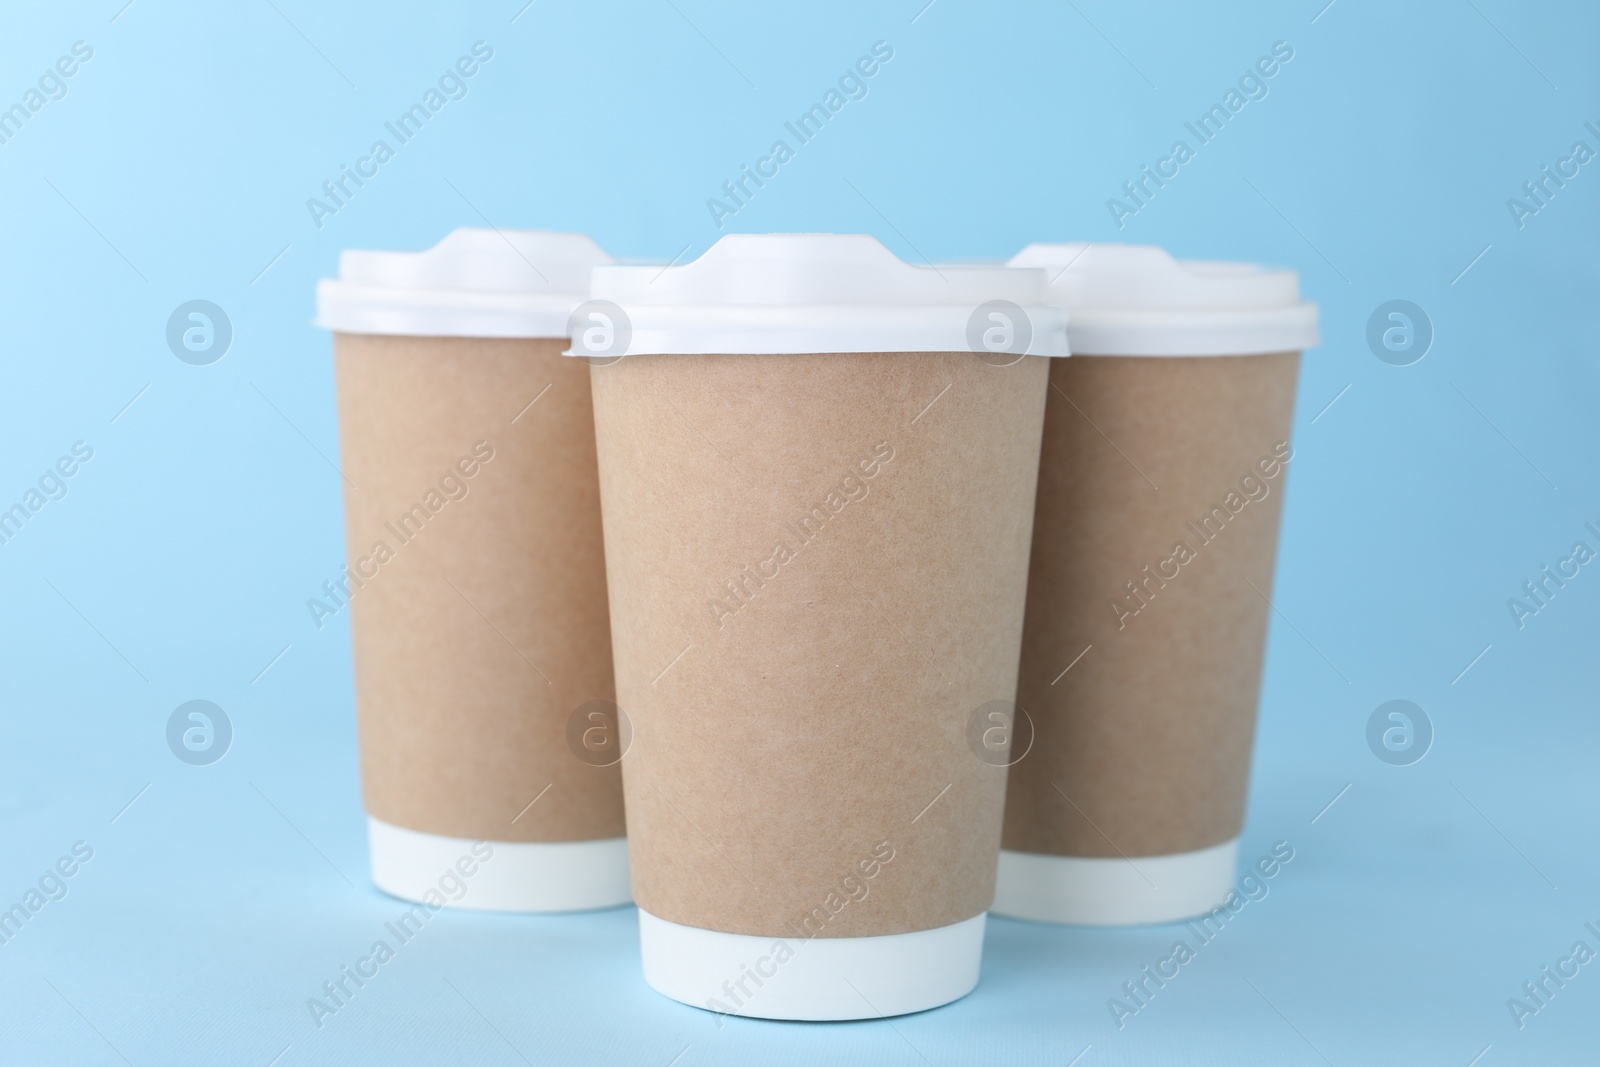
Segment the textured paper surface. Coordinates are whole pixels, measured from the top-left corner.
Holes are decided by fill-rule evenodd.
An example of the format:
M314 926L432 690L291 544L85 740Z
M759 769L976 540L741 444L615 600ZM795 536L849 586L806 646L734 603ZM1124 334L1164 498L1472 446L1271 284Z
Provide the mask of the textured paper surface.
M623 762L635 898L651 914L685 925L754 935L852 937L934 928L974 917L992 902L1006 772L977 761L965 743L966 720L976 705L1014 695L1047 366L1035 356L1000 369L967 354L831 354L823 355L643 355L592 371L619 699L634 724L633 746Z
M1215 845L1239 835L1243 821L1286 468L1269 477L1256 465L1289 438L1299 355L1186 358L1070 358L1053 364L1045 424L1018 701L1035 726L1033 749L1011 769L1003 839L1007 849L1060 855L1106 857L1178 853ZM1198 526L1215 505L1229 515ZM1188 544L1193 558L1179 563L1178 542ZM1129 582L1143 583L1140 600L1126 590Z
M338 335L336 343L348 548L352 566L370 574L351 599L365 803L371 814L391 824L448 836L505 841L566 841L619 837L624 831L619 769L581 762L567 743L567 719L586 700L614 698L588 368L559 354L565 341ZM465 497L452 500L443 486L465 485ZM393 555L378 563L373 548L381 542Z

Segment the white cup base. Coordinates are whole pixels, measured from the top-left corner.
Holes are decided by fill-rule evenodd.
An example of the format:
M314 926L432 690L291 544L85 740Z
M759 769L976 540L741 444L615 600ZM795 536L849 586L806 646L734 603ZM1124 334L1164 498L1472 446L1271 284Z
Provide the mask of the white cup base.
M1174 922L1208 912L1225 899L1237 874L1238 838L1214 846L1188 853L1122 858L1069 857L1005 850L1000 853L994 915L1040 922L1111 926Z
M977 986L986 918L984 914L944 927L901 934L848 938L769 937L728 933L687 926L661 919L639 908L643 973L648 984L665 996L699 1008L739 1016L782 1020L833 1021L880 1018L931 1009L961 998Z
M615 907L632 902L626 838L565 842L478 842L402 828L369 816L369 843L372 877L378 889L403 900L426 903L430 889L450 908L522 912L565 912ZM484 859L484 844L491 852Z

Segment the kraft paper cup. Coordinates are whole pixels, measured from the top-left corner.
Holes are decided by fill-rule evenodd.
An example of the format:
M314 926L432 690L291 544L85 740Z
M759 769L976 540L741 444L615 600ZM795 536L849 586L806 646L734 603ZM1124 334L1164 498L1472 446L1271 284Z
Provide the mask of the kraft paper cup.
M1296 273L1229 263L1178 262L1160 248L1107 245L1033 245L1011 263L1045 268L1069 316L1073 358L1051 365L1018 692L1018 721L1032 725L1032 748L1011 767L994 913L1039 921L1107 925L1174 921L1211 910L1226 900L1233 884L1244 813L1281 509L1292 452L1289 440L1300 351L1317 343L1317 307L1300 300Z
M1047 359L1066 352L1062 313L1047 304L1042 270L910 267L870 237L834 235L725 236L697 261L670 268L597 267L593 282L596 347L575 331L573 352L591 359L618 696L635 730L623 767L645 980L664 995L714 1012L810 1021L869 1018L928 1009L963 996L975 986L999 843L1005 772L974 761L963 740L970 709L1014 694Z
M318 285L319 324L335 331L349 566L314 613L351 613L364 793L374 882L389 894L433 906L539 912L612 907L630 900L620 776L615 709L588 369L562 357L571 309L586 297L589 270L610 259L586 236L461 228L424 253L344 252L339 278Z

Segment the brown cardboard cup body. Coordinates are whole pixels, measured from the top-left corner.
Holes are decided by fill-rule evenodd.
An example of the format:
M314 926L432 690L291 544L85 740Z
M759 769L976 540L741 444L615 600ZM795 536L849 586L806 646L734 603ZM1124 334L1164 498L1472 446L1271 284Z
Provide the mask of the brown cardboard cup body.
M560 355L565 340L336 335L336 352L350 566L352 622L365 805L372 816L394 826L452 838L501 842L575 842L624 836L619 768L581 761L567 743L568 717L584 702L614 697L587 367Z
M992 900L1006 772L976 760L963 738L973 708L1014 694L1047 361L1033 356L1001 369L963 352L793 355L642 355L592 370L619 702L633 722L634 742L623 762L635 899L648 914L688 927L771 937L854 938L940 928L979 916Z
M1008 851L1075 857L1138 857L1192 852L1233 840L1242 829L1286 469L1299 353L1254 356L1161 358L1079 356L1054 362L1044 431L1018 701L1033 723L1034 747L1011 768L1003 844Z

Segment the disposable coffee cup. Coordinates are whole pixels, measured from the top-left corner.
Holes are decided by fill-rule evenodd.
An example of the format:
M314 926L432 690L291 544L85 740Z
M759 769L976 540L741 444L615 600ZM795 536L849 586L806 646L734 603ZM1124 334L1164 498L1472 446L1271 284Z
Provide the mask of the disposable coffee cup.
M625 350L572 349L591 358L618 696L635 733L623 766L645 979L661 994L714 1012L778 1019L837 1021L925 1010L961 997L975 987L999 844L1005 771L974 761L964 738L972 708L1014 696L1047 359L1066 354L1064 324L1040 270L911 267L866 235L730 235L682 267L597 267L592 292L632 339Z
M1047 269L1056 295L1070 315L1072 359L1053 363L1043 438L1018 698L1032 730L1031 749L1011 767L994 913L1037 921L1106 925L1168 922L1206 913L1230 899L1243 823L1282 503L1293 450L1289 442L1300 351L1318 342L1316 305L1300 300L1297 274L1239 263L1178 262L1156 246L1032 245L1010 262Z
M349 610L353 637L361 760L373 879L385 893L435 906L538 912L610 907L630 901L620 773L622 718L615 706L588 369L564 357L570 312L587 297L589 270L609 259L587 236L460 228L421 253L346 251L337 278L318 285L319 324L334 331L349 557L348 569L329 584L317 616Z

